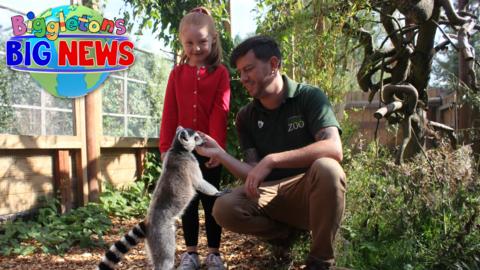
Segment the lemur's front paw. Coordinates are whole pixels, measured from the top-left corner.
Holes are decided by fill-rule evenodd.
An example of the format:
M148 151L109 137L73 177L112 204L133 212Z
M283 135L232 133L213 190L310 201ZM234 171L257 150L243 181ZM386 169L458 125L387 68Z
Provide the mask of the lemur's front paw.
M231 192L233 190L226 188L228 189L225 189L216 193L217 194L214 194L215 197L219 197Z

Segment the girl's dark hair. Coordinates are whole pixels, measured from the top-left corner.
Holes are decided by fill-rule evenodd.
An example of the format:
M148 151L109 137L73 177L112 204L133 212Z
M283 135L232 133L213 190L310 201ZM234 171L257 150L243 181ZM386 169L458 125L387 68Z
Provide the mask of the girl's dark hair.
M260 35L248 38L242 42L233 50L230 58L230 62L231 66L236 66L237 59L247 54L252 49L256 58L261 60L265 62L269 60L272 56L276 56L279 60L281 66L281 61L282 57L281 54L280 49L276 41L272 38L267 36Z
M209 10L204 7L198 7L193 9L181 19L179 28L179 32L180 40L182 37L182 32L184 28L187 24L200 25L208 25L209 33L212 37L212 48L210 54L206 60L206 65L209 72L213 71L220 65L222 57L222 48L219 35L216 29L215 24ZM188 58L184 51L182 54L180 61L180 64L184 64L188 62Z

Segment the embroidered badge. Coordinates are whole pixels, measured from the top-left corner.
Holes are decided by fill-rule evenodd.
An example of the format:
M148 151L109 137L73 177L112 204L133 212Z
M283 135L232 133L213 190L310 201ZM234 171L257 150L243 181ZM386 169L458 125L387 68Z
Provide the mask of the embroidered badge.
M263 121L259 120L258 123L258 127L261 128L263 127L264 123Z
M288 127L288 132L291 132L300 129L304 128L305 124L304 120L303 120L301 115L297 115L295 116L289 117L287 121Z

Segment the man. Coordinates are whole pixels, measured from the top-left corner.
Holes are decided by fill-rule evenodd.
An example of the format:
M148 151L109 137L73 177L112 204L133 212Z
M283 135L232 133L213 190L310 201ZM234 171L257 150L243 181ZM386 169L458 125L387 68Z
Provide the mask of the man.
M231 64L236 66L242 83L254 100L242 108L237 115L236 123L240 144L244 152L244 161L239 161L227 153L210 137L205 136L206 142L203 146L197 148L197 153L211 158L212 163L220 162L231 172L238 177L245 180L244 185L217 199L212 214L220 226L235 232L255 235L271 243L289 243L293 232L292 228L310 230L312 234L311 250L306 262L307 269L331 269L334 264L333 240L340 224L344 209L345 175L340 164L342 157L342 147L339 133L340 128L327 98L320 89L307 85L294 82L280 73L281 61L281 54L278 46L273 39L263 36L256 36L245 40L232 51Z

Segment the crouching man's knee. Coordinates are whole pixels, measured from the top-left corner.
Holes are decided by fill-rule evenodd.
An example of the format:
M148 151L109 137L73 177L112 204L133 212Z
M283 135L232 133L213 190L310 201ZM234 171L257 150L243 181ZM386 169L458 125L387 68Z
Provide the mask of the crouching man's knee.
M212 214L218 225L224 228L234 231L235 225L239 226L238 225L239 219L237 210L235 206L234 200L231 198L231 194L227 194L218 198L217 198L213 207Z
M313 162L308 172L309 176L310 185L313 187L317 187L321 186L322 188L331 189L339 189L345 192L346 180L346 176L343 169L339 163L339 162L331 158L319 158Z

